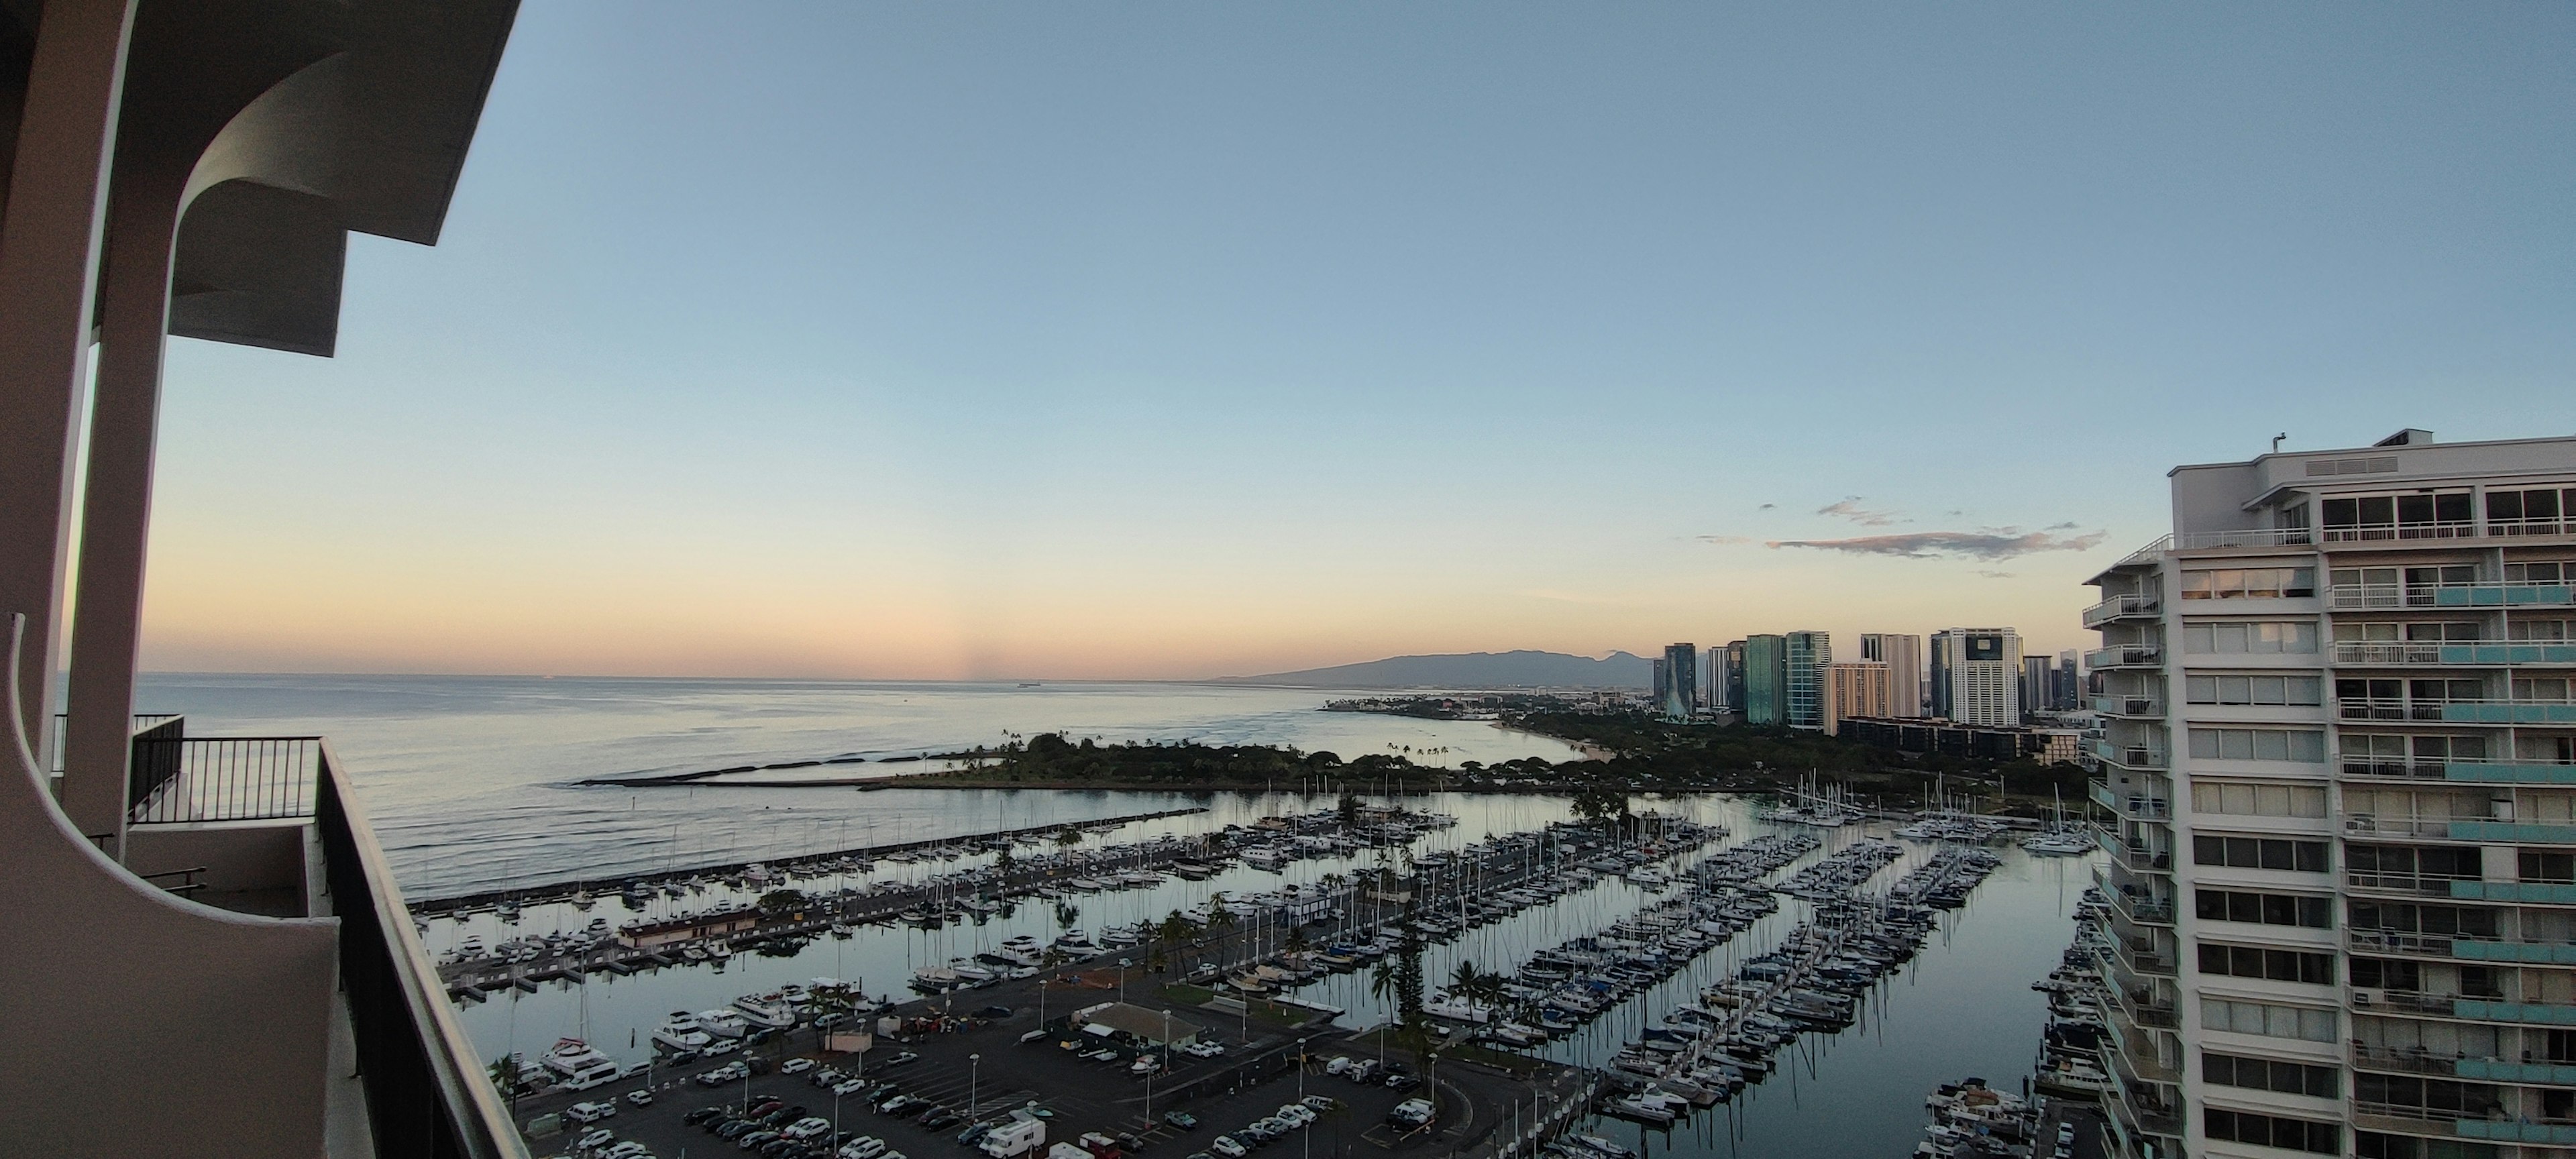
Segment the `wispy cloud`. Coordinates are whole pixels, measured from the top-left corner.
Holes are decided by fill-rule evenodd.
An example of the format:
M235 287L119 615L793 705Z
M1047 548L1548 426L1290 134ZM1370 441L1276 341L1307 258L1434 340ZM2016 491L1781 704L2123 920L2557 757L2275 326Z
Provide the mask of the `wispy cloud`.
M2107 533L2100 531L2063 535L2045 531L2025 532L2015 526L1974 531L1931 531L1821 540L1777 540L1766 543L1771 548L1800 548L1917 559L1954 558L1995 562L2035 553L2086 550L2101 544Z
M1752 537L1729 535L1701 535L1696 537L1700 541L1716 545L1741 545L1756 542Z
M2005 571L1986 569L1981 569L1976 573L1984 578L1995 579L2013 578L2016 573Z
M1852 496L1818 509L1817 514L1840 517L1865 526L1890 526L1900 521L1892 512L1864 508L1860 504L1860 497Z
M1758 505L1757 510L1771 510L1777 507L1777 503L1766 502Z

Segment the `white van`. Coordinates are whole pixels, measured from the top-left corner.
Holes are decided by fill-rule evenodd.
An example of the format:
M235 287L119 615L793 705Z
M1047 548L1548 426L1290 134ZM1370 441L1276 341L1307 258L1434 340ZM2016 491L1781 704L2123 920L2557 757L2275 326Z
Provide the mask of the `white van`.
M1033 1117L1019 1118L996 1126L978 1142L978 1148L993 1159L1008 1159L1033 1152L1045 1142L1045 1121Z

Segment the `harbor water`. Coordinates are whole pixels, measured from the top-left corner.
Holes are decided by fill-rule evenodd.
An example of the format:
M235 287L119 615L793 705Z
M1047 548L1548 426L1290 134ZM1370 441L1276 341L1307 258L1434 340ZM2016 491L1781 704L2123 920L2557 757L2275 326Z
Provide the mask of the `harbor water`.
M551 881L584 880L1198 806L1206 810L1087 834L1087 848L1204 831L1332 806L1333 797L1294 792L1197 794L1043 790L609 789L572 787L580 777L823 757L920 753L1045 730L1111 738L1290 744L1351 755L1413 748L1426 761L1572 755L1562 744L1481 724L1319 712L1320 692L1161 685L975 686L220 676L153 680L146 707L190 713L192 732L328 733L351 766L408 890L420 898ZM1920 1136L1925 1092L1971 1074L2017 1090L2037 1051L2046 1002L2030 985L2057 964L2095 857L2040 858L2006 847L2002 866L1941 924L1922 953L1870 991L1857 1024L1838 1034L1800 1036L1769 1080L1667 1129L1603 1119L1585 1128L1653 1154L1778 1157L1904 1155ZM1396 852L1369 850L1265 870L1239 864L1208 879L1018 903L980 921L934 930L879 925L703 964L505 989L460 1011L481 1055L539 1054L560 1037L582 1037L623 1062L652 1058L651 1031L672 1011L709 1009L790 983L837 977L904 1001L911 972L996 946L1006 938L1158 921L1173 910L1204 912L1214 894L1239 897L1373 871ZM1462 963L1500 972L1652 904L1658 893L1610 877L1425 950L1424 975L1435 989ZM1785 896L1778 912L1541 1053L1559 1061L1598 1066L1671 1009L1782 939L1812 911ZM423 940L439 955L474 937L486 944L746 901L760 888L711 881L683 896L532 904L509 923L491 909L431 921ZM1570 818L1562 798L1433 794L1403 801L1459 819L1404 852L1448 850ZM1780 828L1758 819L1748 799L1699 794L1637 800L1636 805L1730 830L1687 861ZM1363 969L1301 988L1296 997L1343 1010L1336 1023L1358 1030L1387 1016ZM797 882L809 891L925 879L991 861L981 853L946 860L880 861L867 872ZM1824 846L1773 875L1775 881L1858 840L1887 838L1884 824L1816 831ZM1912 843L1871 881L1880 888L1932 855L1932 845ZM961 1012L980 1004L970 990L955 996Z

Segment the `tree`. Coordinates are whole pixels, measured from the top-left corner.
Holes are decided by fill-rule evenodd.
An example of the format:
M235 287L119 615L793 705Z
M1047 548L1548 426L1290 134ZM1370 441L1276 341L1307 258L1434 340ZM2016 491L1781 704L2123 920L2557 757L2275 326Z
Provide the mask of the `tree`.
M1211 893L1207 926L1217 935L1219 964L1221 969L1228 958L1226 943L1238 923L1234 914L1225 907L1223 892Z
M773 913L786 912L803 907L808 899L801 890L790 888L781 888L764 893L756 903L759 909Z
M1059 846L1069 848L1080 844L1083 839L1083 834L1080 828L1076 826L1067 826L1057 835L1056 842Z
M1627 816L1630 811L1628 795L1624 789L1617 789L1597 782L1579 791L1572 799L1571 806L1577 817L1592 823L1603 823Z
M1340 796L1337 806L1340 824L1344 830L1358 829L1360 823L1361 803L1357 795L1346 790Z

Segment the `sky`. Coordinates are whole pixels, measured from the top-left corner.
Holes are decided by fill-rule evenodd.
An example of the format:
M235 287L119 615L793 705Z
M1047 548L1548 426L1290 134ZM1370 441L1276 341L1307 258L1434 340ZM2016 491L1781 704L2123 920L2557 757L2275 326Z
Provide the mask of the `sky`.
M169 354L144 651L153 669L926 678L1200 678L1435 652L1538 648L1592 655L1805 627L1837 633L2015 625L2035 651L2083 647L2084 579L2165 529L2170 466L2363 443L2411 425L2449 440L2576 434L2576 6L2531 4L763 4L526 2L437 247L353 237L334 359L179 340Z

